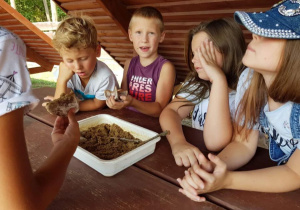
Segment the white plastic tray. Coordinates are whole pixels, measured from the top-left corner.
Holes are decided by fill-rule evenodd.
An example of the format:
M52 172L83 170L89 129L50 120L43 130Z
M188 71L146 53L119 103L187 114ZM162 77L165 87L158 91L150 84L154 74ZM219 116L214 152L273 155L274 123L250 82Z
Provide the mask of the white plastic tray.
M112 176L128 167L149 155L153 153L155 149L157 142L162 138L158 137L157 138L146 143L129 152L122 155L117 158L110 160L105 160L101 159L84 149L78 146L74 154L75 157L83 162L100 173L105 176ZM124 130L129 132L136 138L143 140L143 141L154 136L159 134L155 132L134 124L128 122L106 114L100 114L95 116L79 121L80 130L85 130L90 127L98 125L103 123L112 124L114 123L118 125Z

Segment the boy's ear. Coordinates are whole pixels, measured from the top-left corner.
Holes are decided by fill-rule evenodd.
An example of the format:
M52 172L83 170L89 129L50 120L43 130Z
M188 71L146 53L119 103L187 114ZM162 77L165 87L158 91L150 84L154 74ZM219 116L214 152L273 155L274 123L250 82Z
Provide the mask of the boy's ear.
M132 33L130 29L128 29L128 33L130 41L132 41Z
M96 57L100 57L101 53L101 46L102 45L98 44L96 50Z
M161 35L159 43L162 43L164 40L166 32L164 30L161 34Z

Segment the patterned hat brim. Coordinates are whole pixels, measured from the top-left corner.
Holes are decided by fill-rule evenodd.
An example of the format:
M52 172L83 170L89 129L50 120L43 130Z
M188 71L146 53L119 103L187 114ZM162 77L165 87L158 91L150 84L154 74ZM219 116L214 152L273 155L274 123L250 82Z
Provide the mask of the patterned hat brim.
M265 37L273 38L288 39L300 39L300 34L299 34L294 31L289 27L283 23L277 18L271 14L265 13L248 13L240 11L236 11L234 14L234 17L237 22L243 25L251 32L258 35Z

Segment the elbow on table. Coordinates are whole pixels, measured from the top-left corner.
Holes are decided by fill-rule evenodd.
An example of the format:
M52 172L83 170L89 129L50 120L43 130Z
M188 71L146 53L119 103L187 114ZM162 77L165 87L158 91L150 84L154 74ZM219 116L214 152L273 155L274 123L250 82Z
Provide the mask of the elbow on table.
M217 152L225 148L230 142L231 138L226 138L218 137L212 138L214 137L209 138L208 136L206 139L204 135L204 140L206 147L209 151L216 152Z

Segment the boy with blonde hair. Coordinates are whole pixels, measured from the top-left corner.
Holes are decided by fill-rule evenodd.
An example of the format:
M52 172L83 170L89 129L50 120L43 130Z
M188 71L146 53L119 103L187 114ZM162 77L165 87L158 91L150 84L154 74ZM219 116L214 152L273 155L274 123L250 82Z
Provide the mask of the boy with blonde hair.
M128 96L120 96L123 101L119 102L115 101L113 97L108 98L107 103L108 106L113 109L121 109L128 106L129 108L151 116L158 117L163 109L169 102L172 96L175 79L175 70L172 63L158 54L158 47L159 43L163 42L165 35L163 19L161 13L156 9L152 7L143 7L136 10L133 15L130 22L128 31L130 40L133 42L134 51L139 55L125 62L122 84L122 89L128 90Z
M104 90L113 90L118 84L115 76L108 66L96 58L100 56L101 47L97 39L97 31L91 19L85 16L80 17L69 17L62 21L59 26L53 39L54 48L59 52L63 60L59 66L59 72L54 99L59 98L62 93L68 93L71 89L80 100L79 107L79 111L89 111L104 108L106 104L105 99ZM49 96L44 99L53 99Z

